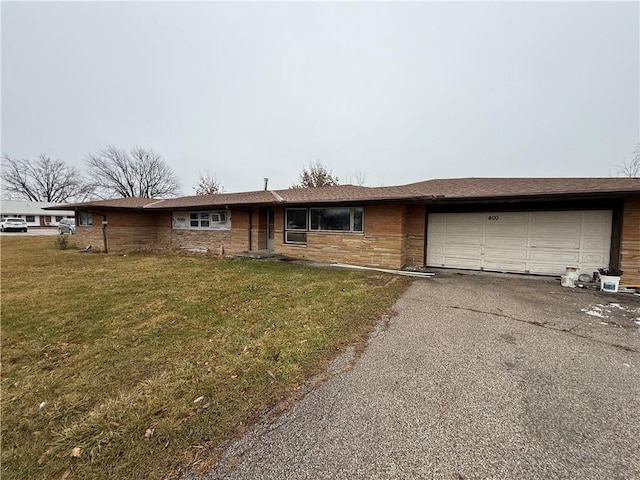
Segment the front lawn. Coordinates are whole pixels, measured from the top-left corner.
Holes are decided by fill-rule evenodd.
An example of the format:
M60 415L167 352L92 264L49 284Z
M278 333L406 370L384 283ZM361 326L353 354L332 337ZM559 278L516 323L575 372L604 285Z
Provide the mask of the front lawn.
M103 255L56 249L53 237L4 236L0 240L1 253L2 437L2 479L169 479L190 465L211 464L213 448L266 408L285 398L347 345L360 342L406 287L408 281L398 277L259 261L220 261L210 257L169 254Z

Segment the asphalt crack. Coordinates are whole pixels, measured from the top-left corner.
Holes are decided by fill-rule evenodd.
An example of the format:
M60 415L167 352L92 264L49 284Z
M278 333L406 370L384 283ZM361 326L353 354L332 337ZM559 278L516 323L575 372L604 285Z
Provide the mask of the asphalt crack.
M564 333L577 337L601 344L631 352L639 353L640 351L624 345L610 343L605 341L593 338L587 335L578 333L573 331L579 324L576 324L569 328L562 328L556 327L545 322L540 322L533 320L528 320L515 317L508 315L476 309L463 307L452 305L437 305L441 307L469 311L476 313L485 314L498 317L505 318L527 324L546 329Z
M489 315L496 317L503 318L519 322L554 331L565 333L576 337L585 339L593 342L630 352L636 353L640 353L640 351L631 347L623 345L611 343L602 340L596 339L590 336L573 331L580 324L576 324L569 328L556 327L545 322L541 322L534 320L528 320L500 313L453 305L433 304L429 302L432 305L437 307L454 309ZM427 303L425 300L418 298L406 298L405 300Z

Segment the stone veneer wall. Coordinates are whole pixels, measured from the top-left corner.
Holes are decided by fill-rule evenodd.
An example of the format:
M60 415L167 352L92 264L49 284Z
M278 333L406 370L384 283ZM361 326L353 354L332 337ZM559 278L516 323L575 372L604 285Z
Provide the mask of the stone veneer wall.
M426 210L424 206L420 205L414 206L407 206L405 212L405 226L406 244L404 256L404 262L405 266L424 266L425 262L424 254L425 242L424 234L425 232Z
M248 234L249 218L249 214L246 212L232 210L230 214L231 218L231 230L187 230L171 229L171 225L168 226L168 234L172 248L206 248L212 253L236 253L248 251L249 232Z
M392 204L388 205L365 205L364 210L364 233L322 232L307 232L307 245L284 244L283 222L284 208L276 209L275 226L275 252L292 257L321 261L393 268L400 268L405 265L405 251L415 256L415 246L407 247L407 239L404 231L405 225L405 206L401 205Z
M99 212L107 215L107 244L109 252L118 253L145 250L154 250L166 243L161 233L162 229L161 225L167 222L170 228L171 222L170 213L162 212L143 212L110 210ZM93 251L104 251L102 222L104 218L94 213L92 226L76 226L76 244L79 249L91 245Z
M640 197L625 198L623 209L621 244L620 254L621 268L624 272L620 282L624 285L640 285Z

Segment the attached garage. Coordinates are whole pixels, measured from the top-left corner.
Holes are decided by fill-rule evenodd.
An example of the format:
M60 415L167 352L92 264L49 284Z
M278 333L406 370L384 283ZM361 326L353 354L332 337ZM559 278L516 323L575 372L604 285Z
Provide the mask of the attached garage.
M566 267L577 267L585 274L610 265L610 256L613 214L611 210L586 210L582 211L533 211L450 213L430 213L428 217L427 240L427 266L534 274L559 275L565 272Z

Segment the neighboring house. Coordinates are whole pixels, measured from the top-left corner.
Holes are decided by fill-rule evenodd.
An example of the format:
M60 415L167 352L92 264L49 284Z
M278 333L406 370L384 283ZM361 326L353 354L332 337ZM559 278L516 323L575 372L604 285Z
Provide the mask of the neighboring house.
M588 273L608 266L624 269L623 284L640 284L640 178L464 178L431 180L402 186L373 188L348 185L343 186L191 196L165 200L130 198L100 201L55 207L76 210L78 245L89 244L99 249L107 236L109 250L115 252L159 248L207 248L214 252L230 253L265 250L297 258L396 268L411 266L445 267L478 270L553 275L561 275L569 265Z
M50 208L57 204L44 202L16 201L4 200L0 202L0 220L8 217L24 218L29 227L54 227L58 225L58 222L64 218L74 218L70 215L68 210L60 209L56 206L54 210L44 210L44 208Z

